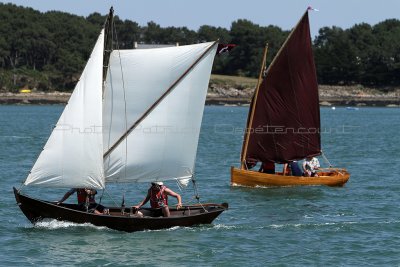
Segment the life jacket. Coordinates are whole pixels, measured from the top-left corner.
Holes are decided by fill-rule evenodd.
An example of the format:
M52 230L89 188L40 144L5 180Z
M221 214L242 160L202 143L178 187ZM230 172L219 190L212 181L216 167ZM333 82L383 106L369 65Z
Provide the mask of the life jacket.
M160 208L166 206L168 206L168 197L164 192L166 188L167 187L163 185L159 187L153 186L149 189L150 193L150 202L151 208Z
M86 203L86 199L88 195L87 194L85 190L86 189L77 189L77 194L78 204L82 204ZM89 195L89 203L94 203L95 201L95 196L93 195Z

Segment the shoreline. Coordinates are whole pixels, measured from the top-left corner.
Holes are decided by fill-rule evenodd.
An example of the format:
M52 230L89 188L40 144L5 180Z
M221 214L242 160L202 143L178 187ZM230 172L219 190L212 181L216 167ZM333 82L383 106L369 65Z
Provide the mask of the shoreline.
M320 106L328 107L341 106L369 107L400 107L400 98L367 98L369 99L362 98L358 99L342 98L320 98ZM217 97L215 98L206 98L206 105L214 105L237 106L250 106L250 98L225 98Z
M400 96L394 95L386 96L382 95L376 96L371 95L363 96L346 95L338 96L327 95L325 94L320 94L320 106L351 106L364 107L362 106L371 107L400 107ZM0 105L37 105L66 104L70 97L71 93L64 93L56 92L48 93L39 92L35 93L0 93ZM251 98L246 96L240 97L218 96L209 92L206 99L206 105L235 106L247 106L250 104Z

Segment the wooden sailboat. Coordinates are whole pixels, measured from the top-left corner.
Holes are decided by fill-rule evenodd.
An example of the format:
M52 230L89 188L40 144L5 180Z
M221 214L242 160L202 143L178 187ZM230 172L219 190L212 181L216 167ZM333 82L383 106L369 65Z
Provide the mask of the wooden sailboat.
M194 166L200 129L206 94L212 66L217 47L217 42L175 47L139 50L124 50L112 49L113 13L111 9L104 28L101 32L86 66L76 87L57 124L23 185L59 188L83 188L104 189L108 183L123 183L127 185L132 183L175 180L180 181L193 180ZM153 209L141 209L142 217L136 216L132 210L124 207L109 207L110 214L99 215L82 211L74 204L57 204L53 202L33 198L14 188L15 198L20 208L29 220L34 223L45 218L50 218L78 223L89 223L129 232L147 229L159 229L177 226L187 226L210 223L227 208L227 204L207 204L185 205L179 210L171 208L171 217L160 217Z
M350 175L345 169L329 168L321 170L316 177L292 176L281 173L269 174L248 169L249 162L267 162L284 164L310 157L321 155L319 98L316 71L313 56L309 26L308 9L290 34L265 72L265 66L267 47L265 48L263 60L258 83L250 107L242 149L240 169L231 167L231 185L254 186L282 186L315 185L342 186L348 181Z

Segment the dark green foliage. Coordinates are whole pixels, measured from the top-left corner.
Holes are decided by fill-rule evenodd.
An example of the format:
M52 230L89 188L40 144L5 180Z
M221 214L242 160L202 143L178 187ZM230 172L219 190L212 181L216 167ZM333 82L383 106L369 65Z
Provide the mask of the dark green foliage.
M12 4L0 4L0 89L14 91L24 86L41 90L71 90L77 82L91 52L99 33L105 22L106 16L95 12L86 18L57 11L42 13L29 8L18 7ZM400 21L391 19L372 26L366 23L358 24L346 30L334 26L321 28L314 42L314 51L319 82L323 84L360 84L368 86L400 86ZM130 20L122 20L115 16L114 48L131 49L135 43L158 44L178 44L182 45L217 40L221 43L232 43L238 46L228 55L216 56L213 72L219 74L254 77L258 76L264 45L269 42L267 62L269 64L289 33L273 25L263 27L244 19L233 21L230 31L224 28L205 25L200 27L197 32L184 27L169 27L163 28L152 20L142 27Z
M319 82L325 84L360 84L368 86L384 87L385 86L400 86L400 20L390 19L377 24L373 26L365 23L355 25L349 29L343 30L337 27L330 28L326 27L320 29L319 34L314 43L315 49L315 57Z

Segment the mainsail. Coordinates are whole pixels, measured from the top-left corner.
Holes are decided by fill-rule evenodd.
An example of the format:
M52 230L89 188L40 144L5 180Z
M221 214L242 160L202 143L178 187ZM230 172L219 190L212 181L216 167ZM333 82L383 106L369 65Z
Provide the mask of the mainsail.
M112 51L106 84L104 107L104 165L107 181L132 182L176 179L192 177L199 134L207 89L212 66L217 47L217 43L203 43L199 44L166 48L135 50L118 50ZM138 123L132 130L128 131L134 123Z
M102 109L102 81L103 59L104 30L102 30L93 50L90 58L75 88L71 97L53 131L26 180L24 185L38 185L46 187L78 187L103 188L105 184L103 165Z
M278 163L284 163L321 154L320 133L320 118L318 88L315 65L314 63L309 25L308 12L306 12L291 33L267 70L265 75L261 82L255 102L251 104L254 113L253 120L248 122L247 131L248 137L244 141L244 147L248 139L248 144L242 157L247 160L253 160L265 162L270 161Z

